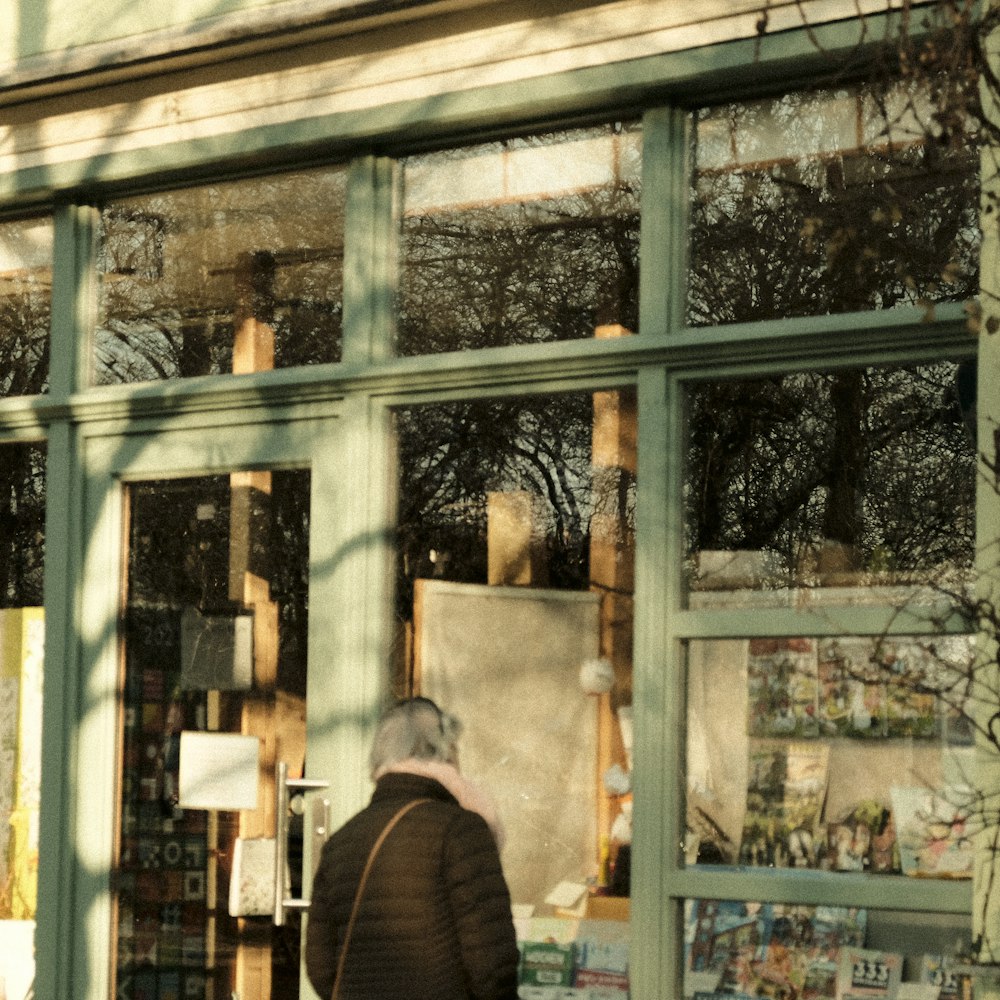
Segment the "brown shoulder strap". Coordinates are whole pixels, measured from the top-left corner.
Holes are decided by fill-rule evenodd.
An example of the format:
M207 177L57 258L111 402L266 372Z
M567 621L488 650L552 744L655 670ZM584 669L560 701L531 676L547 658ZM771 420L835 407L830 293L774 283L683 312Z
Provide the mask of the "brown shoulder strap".
M331 1000L337 1000L349 945L364 889L375 858L390 832L406 813L418 805L432 800L425 798L410 801L398 810L389 821L375 842L369 854L356 891L338 962Z

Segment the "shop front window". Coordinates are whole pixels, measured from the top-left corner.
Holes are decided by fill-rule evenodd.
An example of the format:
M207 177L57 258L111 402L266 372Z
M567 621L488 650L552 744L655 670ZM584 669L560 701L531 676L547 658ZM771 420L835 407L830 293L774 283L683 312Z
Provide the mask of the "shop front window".
M42 603L45 544L45 447L33 444L0 444L0 970L9 996L26 996L33 977L33 940L39 861L39 816L44 628Z
M36 395L47 390L49 376L49 338L51 303L53 228L49 218L30 218L0 222L0 397Z
M909 909L913 898L904 885L936 883L911 913L702 899L686 902L686 978L692 991L758 997L895 995L896 982L952 983L970 942L969 901L955 887L970 886L982 832L994 821L979 782L975 743L984 734L982 698L991 668L973 636L976 456L974 366L938 362L904 367L866 367L692 383L687 388L687 473L684 485L686 602L692 629L680 642L686 681L686 823L682 862L687 871L772 880L775 896L793 885L812 903L850 900L883 878L894 885Z
M405 355L535 343L635 333L638 327L638 265L641 134L634 125L618 123L607 126L543 134L411 157L405 160L397 350Z
M700 327L748 321L842 313L974 299L978 291L979 210L978 203L979 154L971 135L942 133L936 122L930 97L912 84L899 84L886 91L851 87L791 93L772 99L707 108L696 115L696 155L692 197L688 324Z
M393 666L396 694L428 694L465 721L461 769L493 794L508 833L501 857L512 895L522 954L522 996L535 987L624 989L627 983L632 797L632 638L636 467L634 390L622 389L595 393L448 403L400 409L396 414L400 476L396 605L399 641Z
M97 384L130 383L229 373L243 373L337 361L341 351L342 285L346 169L328 168L155 193L108 203L101 212L99 252L100 310L95 343L94 378Z
M904 875L917 878L970 879L973 871L973 842L988 818L977 792L973 742L979 725L973 692L981 689L974 639L967 636L894 636L772 637L688 642L687 849L688 863Z

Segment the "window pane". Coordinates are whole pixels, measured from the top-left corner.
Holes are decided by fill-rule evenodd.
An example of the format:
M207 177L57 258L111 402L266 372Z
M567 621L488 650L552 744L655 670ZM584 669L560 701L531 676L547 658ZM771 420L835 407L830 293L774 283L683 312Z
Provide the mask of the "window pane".
M405 355L583 338L636 331L638 322L638 264L641 137L636 127L618 123L604 127L550 133L413 157L404 161L405 195L401 253L402 267L398 327L398 352Z
M688 644L688 803L690 835L686 855L689 862L903 874L918 877L971 878L974 833L983 827L984 813L972 792L976 704L970 696L981 670L971 637L841 637L831 638L797 637L693 641Z
M39 858L38 832L41 760L42 690L45 625L42 605L45 507L45 447L33 444L0 444L0 941L3 945L3 975L9 997L26 995L33 978L33 941Z
M22 396L42 393L48 388L53 236L51 219L35 219L0 222L0 396Z
M709 998L726 996L831 1000L848 996L894 996L896 982L924 983L938 988L940 1000L955 1000L964 994L954 946L968 941L968 918L948 915L735 901L699 899L685 903L686 942L685 995Z
M95 378L98 384L144 381L233 372L240 373L340 360L344 218L346 169L330 168L300 173L263 177L153 194L110 203L102 210L100 253L100 318L96 341Z
M694 326L887 308L924 303L972 299L978 291L978 153L973 142L959 135L951 145L928 138L925 132L933 118L928 96L901 85L886 95L851 88L787 94L779 98L707 109L697 116L697 147L692 202L692 248L687 321Z
M691 386L688 393L687 574L693 606L792 602L811 590L810 599L845 603L901 599L885 588L927 585L958 589L973 563L976 442L970 416L975 407L975 367L945 363L908 368L878 368L796 373L764 379L710 382Z
M0 549L0 608L19 608L43 605L44 530L45 526L45 448L41 444L0 444Z
M578 395L456 403L401 410L397 415L400 467L397 603L400 636L394 674L397 693L416 691L431 696L465 720L461 769L495 796L507 833L502 858L518 916L518 935L535 959L522 963L523 986L541 985L546 940L564 946L554 986L625 984L631 839L632 651L635 472L635 401L632 389ZM577 948L575 968L569 945L594 939L594 948ZM589 966L582 956L600 954L611 964Z

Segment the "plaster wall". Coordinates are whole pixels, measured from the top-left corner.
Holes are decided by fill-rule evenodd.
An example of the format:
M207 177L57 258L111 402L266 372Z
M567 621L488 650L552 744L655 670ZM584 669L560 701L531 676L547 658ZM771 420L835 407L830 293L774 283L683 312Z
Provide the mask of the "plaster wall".
M481 3L455 10L392 21L319 42L282 48L278 41L268 50L223 63L216 48L213 62L170 73L170 62L145 67L142 78L89 90L86 71L88 53L105 74L116 58L114 48L88 49L83 25L102 25L104 33L127 32L156 49L162 5L126 5L132 12L124 22L113 16L80 16L77 0L53 0L38 7L0 0L0 19L9 24L50 11L51 27L33 29L34 42L18 42L20 28L0 37L0 175L49 170L66 163L82 163L78 179L92 179L96 163L177 142L215 143L249 129L275 127L379 109L386 128L385 109L400 105L402 127L418 101L430 108L442 98L484 87L517 85L561 73L604 67L756 35L762 7L760 0L625 0L586 6L561 0L507 4ZM818 0L770 6L767 19L768 34L811 24L885 11L887 0ZM293 5L251 0L183 0L169 7L174 29L187 25L168 45L172 58L198 41L198 16L209 7L255 12L253 26L266 23L266 12ZM70 46L60 58L79 62L71 92L32 100L32 92L42 93L46 71L58 76L59 62L35 64L26 78L17 45L30 52ZM214 23L234 23L227 13Z
M364 0L177 0L170 4L136 4L130 0L31 0L1 0L0 20L7 28L0 39L0 66L82 47L92 47L142 38L155 46L157 34L174 33L178 46L183 36L193 40L200 35L214 34L217 38L247 36L279 26L301 25L383 15L392 11L407 10L413 15L428 9L500 6L491 0L380 0L371 3ZM720 18L764 8L762 0L707 0L703 3L676 0L671 20L676 24ZM804 6L817 8L816 20L856 13L855 5L836 0L818 3L813 0ZM782 4L767 4L779 11Z

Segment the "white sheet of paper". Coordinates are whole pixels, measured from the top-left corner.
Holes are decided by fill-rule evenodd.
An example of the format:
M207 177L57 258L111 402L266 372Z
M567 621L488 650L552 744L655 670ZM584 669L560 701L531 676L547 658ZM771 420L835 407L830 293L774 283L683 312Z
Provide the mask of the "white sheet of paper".
M180 740L179 803L182 808L193 808L223 810L247 810L257 808L260 743L259 737L239 734L197 731L182 731Z
M587 891L587 885L568 881L562 881L546 897L545 902L549 905L565 908L572 908L578 903Z

